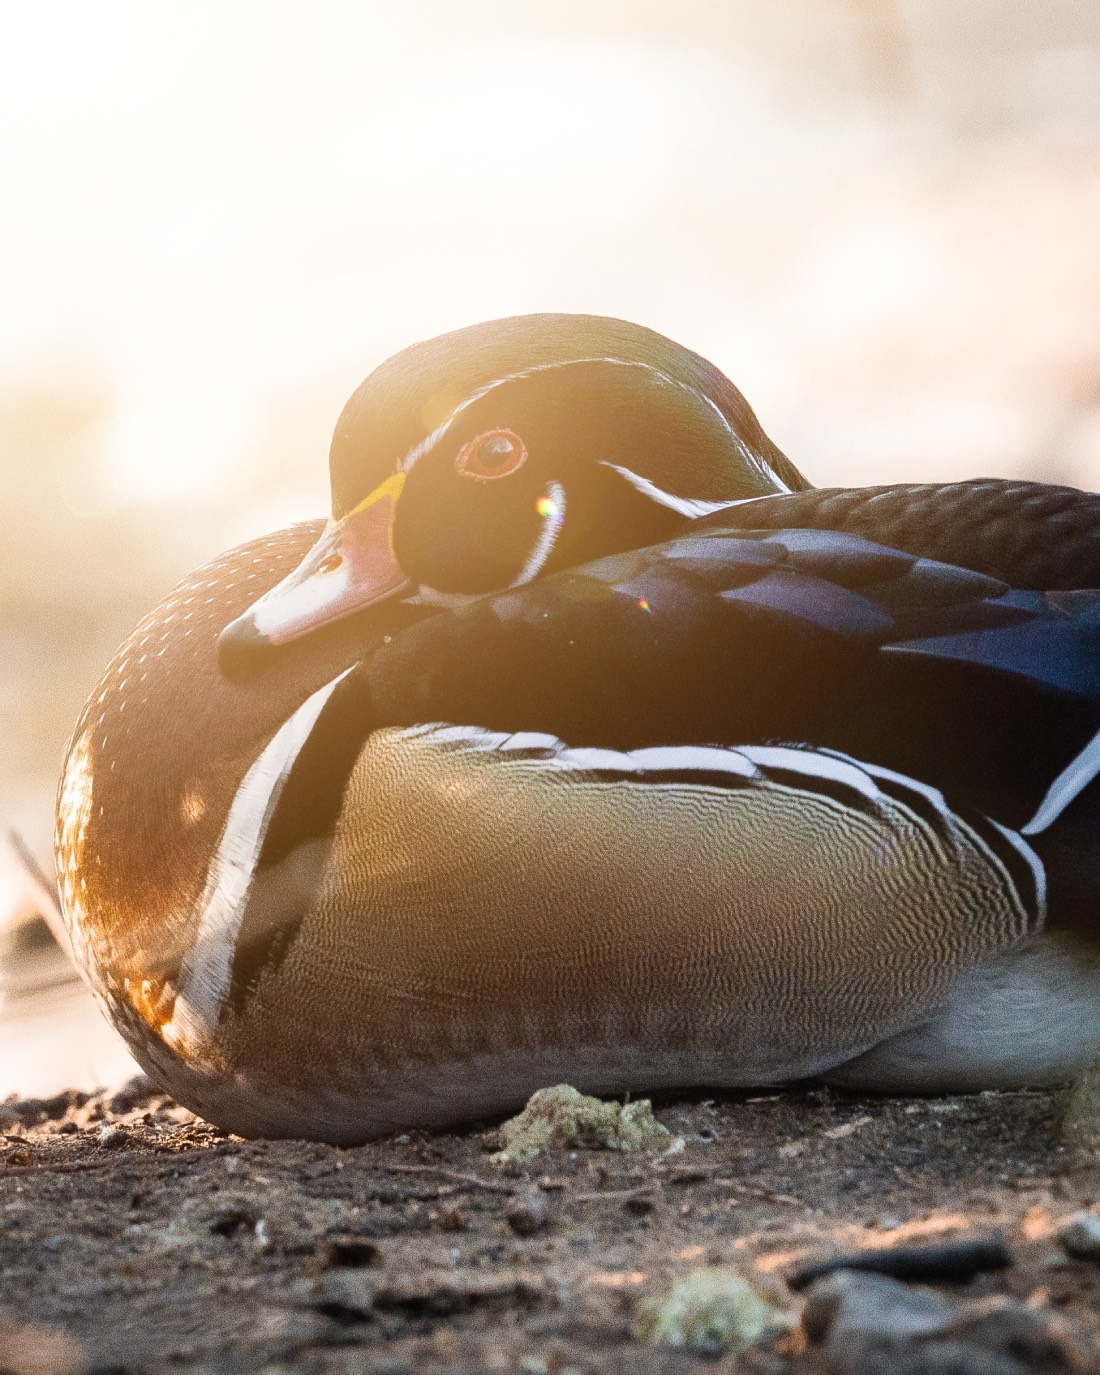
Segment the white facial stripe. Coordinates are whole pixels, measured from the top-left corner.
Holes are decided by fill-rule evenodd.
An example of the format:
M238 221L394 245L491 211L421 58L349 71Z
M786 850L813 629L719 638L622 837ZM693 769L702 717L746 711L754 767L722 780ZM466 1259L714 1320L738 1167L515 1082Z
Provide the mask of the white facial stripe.
M198 929L194 944L181 969L173 1015L162 1031L170 1045L179 1040L199 1047L213 1036L229 990L233 960L249 891L266 834L289 773L337 684L353 670L349 669L313 695L285 722L250 768L236 792L218 847L208 871L206 886L198 905Z
M555 508L542 517L538 537L519 575L508 587L517 588L533 580L543 568L556 542L565 518L566 496L562 485L552 481L548 485L545 495ZM446 609L457 609L479 599L479 594L445 593L421 583L415 593L403 599L406 605L423 605Z
M539 535L519 575L510 586L519 587L533 580L542 569L555 544L565 519L566 503L564 488L557 481L550 481L546 494L553 507L541 520Z
M664 491L647 479L622 466L602 461L601 465L609 468L623 476L639 492L653 501L686 517L694 519L725 509L740 502L719 502L680 497Z
M414 446L398 461L397 471L408 473L424 455L431 451L447 431L457 416L475 399L471 398L458 407L438 426Z
M1021 830L1024 835L1038 834L1049 827L1075 799L1100 773L1100 733L1098 733L1055 779L1048 790L1035 815Z
M616 366L637 368L649 373L665 384L687 392L704 403L712 410L746 462L762 476L774 483L783 492L790 492L789 488L767 464L747 445L715 402L686 383L674 378L655 366L641 361L607 356L589 356L537 364L494 379L462 401L428 436L410 449L398 464L399 470L407 472L427 453L432 450L458 416L497 387L544 372L558 370L573 366L602 363Z

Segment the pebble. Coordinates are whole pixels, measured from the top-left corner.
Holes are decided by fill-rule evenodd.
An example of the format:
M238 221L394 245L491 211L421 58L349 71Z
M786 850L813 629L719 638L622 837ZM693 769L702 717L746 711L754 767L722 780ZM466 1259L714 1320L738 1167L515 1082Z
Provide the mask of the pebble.
M1085 1211L1080 1211L1075 1214L1058 1229L1057 1238L1060 1244L1067 1253L1076 1258L1100 1262L1100 1215Z
M902 1372L906 1375L1056 1375L1092 1369L1082 1335L1063 1316L1007 1298L987 1298L955 1303L927 1289L913 1287L879 1274L841 1270L816 1282L810 1291L803 1314L803 1329L809 1342L823 1346L829 1375L865 1375L869 1372Z
M842 1270L818 1280L810 1291L802 1317L803 1326L809 1341L819 1343L829 1338L831 1346L844 1341L909 1337L940 1331L954 1316L955 1306L930 1290L913 1288L888 1277L866 1272Z

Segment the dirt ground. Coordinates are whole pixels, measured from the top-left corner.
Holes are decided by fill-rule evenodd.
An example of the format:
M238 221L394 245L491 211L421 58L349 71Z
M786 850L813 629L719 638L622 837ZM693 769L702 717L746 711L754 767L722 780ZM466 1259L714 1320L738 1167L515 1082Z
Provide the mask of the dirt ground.
M498 1141L492 1125L437 1136L411 1135L345 1150L304 1142L239 1141L195 1119L139 1078L113 1096L70 1093L48 1100L9 1101L0 1108L0 1371L24 1375L181 1370L219 1372L542 1372L823 1371L823 1356L796 1333L752 1352L710 1359L640 1343L631 1333L639 1303L700 1266L719 1265L756 1277L793 1308L799 1302L782 1280L797 1262L845 1249L1002 1232L1015 1261L1011 1268L940 1292L955 1295L1008 1294L1069 1316L1100 1353L1100 1265L1067 1258L1053 1238L1058 1220L1100 1198L1100 1172L1074 1169L1054 1141L1058 1096L1040 1092L994 1093L929 1101L865 1101L817 1088L659 1103L658 1119L687 1140L679 1155L638 1157L603 1151L553 1151L524 1169L489 1159Z

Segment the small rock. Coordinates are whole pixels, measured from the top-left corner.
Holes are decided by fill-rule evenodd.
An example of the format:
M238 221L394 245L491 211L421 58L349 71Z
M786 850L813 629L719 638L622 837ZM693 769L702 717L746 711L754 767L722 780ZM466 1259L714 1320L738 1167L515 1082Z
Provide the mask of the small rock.
M513 1199L507 1210L507 1220L513 1231L520 1236L531 1236L542 1230L547 1224L550 1213L550 1202L545 1192L535 1186L524 1190Z
M743 1350L766 1338L786 1331L790 1325L789 1317L783 1310L770 1304L743 1278L720 1269L701 1269L676 1281L664 1296L647 1300L640 1308L633 1334L637 1340L683 1348L699 1354L716 1354L728 1349Z
M1067 1253L1076 1258L1100 1262L1100 1215L1085 1211L1080 1211L1074 1215L1058 1229L1057 1238L1060 1244Z
M106 1149L119 1149L125 1147L129 1141L129 1133L121 1127L108 1125L100 1129L97 1136L98 1144Z
M810 1291L802 1316L803 1327L810 1342L820 1342L828 1338L841 1342L878 1337L894 1338L939 1331L955 1316L955 1306L931 1291L913 1288L888 1277L868 1272L840 1270L817 1281Z
M987 1368L998 1375L1002 1369L1015 1375L1059 1375L1096 1369L1095 1364L1090 1360L1080 1333L1068 1319L1047 1309L1031 1307L1014 1299L997 1297L963 1304L957 1319L943 1334L949 1345L984 1359L984 1367L974 1360L974 1369L979 1372Z
M675 1135L654 1119L650 1100L639 1100L626 1106L584 1095L567 1084L536 1091L519 1115L504 1123L499 1130L502 1147L491 1159L503 1165L532 1160L545 1149L611 1149L625 1152L644 1151L671 1153L683 1148L683 1138Z
M927 1290L913 1288L883 1275L843 1270L818 1281L811 1290L803 1314L803 1328L810 1343L824 1343L829 1375L866 1375L870 1372L889 1372L904 1375L1065 1375L1090 1368L1081 1338L1071 1324L1058 1315L1004 1297L955 1304Z

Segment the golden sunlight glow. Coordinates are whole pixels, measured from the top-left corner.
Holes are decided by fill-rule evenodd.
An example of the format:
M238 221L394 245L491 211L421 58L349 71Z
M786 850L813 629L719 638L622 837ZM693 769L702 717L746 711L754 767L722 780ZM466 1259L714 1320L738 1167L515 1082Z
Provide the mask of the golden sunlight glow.
M897 33L880 53L872 7L793 0L769 19L744 0L700 0L688 26L674 9L633 19L517 12L486 0L475 18L435 0L404 9L290 1L269 24L251 0L199 1L186 14L125 0L94 7L64 0L12 10L0 59L0 159L10 213L0 223L4 307L0 359L9 380L85 368L104 379L111 416L79 471L62 455L57 480L70 509L89 516L127 504L200 503L221 511L234 535L266 519L276 469L280 510L303 516L324 511L327 436L343 398L371 365L407 342L481 318L535 309L588 309L646 321L714 356L744 388L782 444L823 482L1048 464L1051 413L1070 409L1067 375L1090 357L1100 287L1095 268L1100 173L1081 142L1100 122L1100 50L1070 13L1039 42L1029 26L988 52L979 21L949 23L936 7L917 3L902 26L911 84L896 87ZM1069 423L1066 475L1100 483L1095 427ZM1014 439L1004 458L1004 425L951 426L968 399L1003 411ZM1032 143L1020 139L1022 112L1001 114L1026 96Z
M91 758L92 732L89 727L73 744L62 781L57 808L57 849L59 868L58 878L63 908L67 916L79 911L82 895L74 877L82 864L84 846L93 803L93 776Z
M115 407L98 462L100 493L74 499L81 512L139 503L240 495L281 417L264 411L267 399L332 370L340 373L301 466L323 473L324 445L343 388L391 349L425 334L492 314L561 303L551 277L521 287L515 274L560 255L561 233L580 214L588 234L620 234L642 214L658 214L663 188L720 113L721 71L632 41L551 41L524 34L417 48L420 20L366 16L345 3L315 24L303 8L281 32L259 36L247 22L248 5L197 6L185 27L168 12L117 2L96 16L73 3L14 15L0 90L0 123L20 131L8 191L36 213L0 222L0 258L20 263L18 291L6 297L0 356L24 368L91 349L111 378ZM343 50L357 32L367 47L404 46L407 60L388 64L384 78L364 81ZM79 198L80 232L73 232L72 198ZM12 61L20 50L50 61ZM298 81L286 90L287 67L295 67Z
M231 545L329 511L328 444L343 403L373 367L409 343L491 317L538 311L588 311L641 321L712 358L742 389L772 436L814 483L921 481L995 473L1100 487L1100 0L961 6L948 0L689 0L685 5L557 0L552 5L424 0L396 7L345 0L195 0L184 8L130 0L52 0L6 7L0 61L0 507L8 516L0 562L0 828L15 824L41 858L48 857L58 758L86 693L119 642L180 577ZM92 815L90 741L75 749L61 798L62 882L69 907L80 900L63 860L78 852ZM421 404L426 435L464 399L445 388ZM200 789L179 799L182 822L197 826L205 803Z
M207 805L200 787L194 786L187 789L181 798L180 805L180 814L185 825L189 827L199 824L206 814Z

